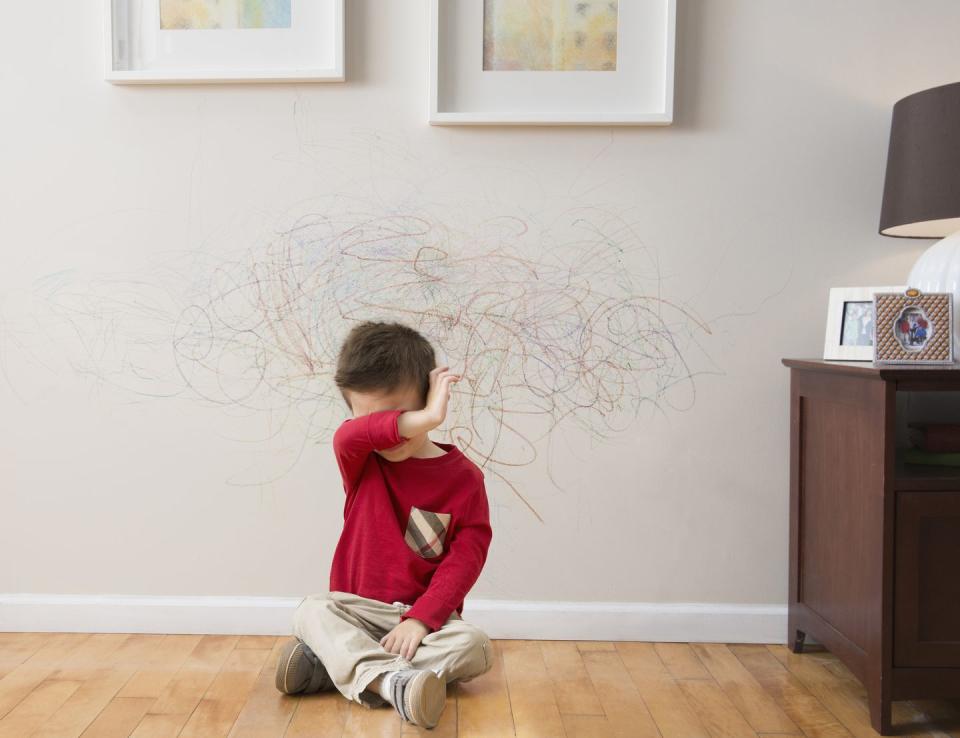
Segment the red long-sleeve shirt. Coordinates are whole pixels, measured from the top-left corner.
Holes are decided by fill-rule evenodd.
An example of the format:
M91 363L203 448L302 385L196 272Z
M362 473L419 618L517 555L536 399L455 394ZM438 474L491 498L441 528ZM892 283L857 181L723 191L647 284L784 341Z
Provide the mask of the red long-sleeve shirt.
M434 458L409 458L394 463L373 452L394 447L408 439L400 435L397 422L402 409L376 412L344 421L333 435L333 446L345 488L344 525L331 565L330 590L347 592L389 603L400 602L413 605L400 618L416 617L434 631L440 628L455 609L461 615L465 597L478 578L484 564L492 536L483 472L453 444L437 443L447 453ZM426 557L411 547L405 539L412 508L439 514L432 524L449 519L445 532L437 533L443 542L440 555Z

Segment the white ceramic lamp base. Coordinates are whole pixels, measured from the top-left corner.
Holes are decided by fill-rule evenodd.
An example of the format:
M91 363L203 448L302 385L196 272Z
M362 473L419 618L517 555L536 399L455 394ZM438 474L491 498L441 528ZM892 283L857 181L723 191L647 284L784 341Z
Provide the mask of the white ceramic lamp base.
M953 295L954 355L957 364L957 354L960 349L958 311L960 307L960 231L940 240L927 249L917 260L911 270L906 283L908 287L918 288L922 293L935 292L948 292Z

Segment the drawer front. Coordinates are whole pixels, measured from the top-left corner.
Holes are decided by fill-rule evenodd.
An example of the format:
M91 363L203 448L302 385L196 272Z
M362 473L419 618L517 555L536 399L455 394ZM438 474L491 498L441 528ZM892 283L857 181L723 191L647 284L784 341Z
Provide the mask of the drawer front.
M897 491L894 598L894 665L898 667L960 667L960 491Z

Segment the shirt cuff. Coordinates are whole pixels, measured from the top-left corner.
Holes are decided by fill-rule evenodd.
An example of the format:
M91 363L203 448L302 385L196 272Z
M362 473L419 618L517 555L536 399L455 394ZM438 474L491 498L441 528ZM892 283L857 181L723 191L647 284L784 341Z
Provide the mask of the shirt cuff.
M440 629L455 609L443 601L426 592L417 599L412 607L400 616L402 621L410 617L418 619L434 631Z

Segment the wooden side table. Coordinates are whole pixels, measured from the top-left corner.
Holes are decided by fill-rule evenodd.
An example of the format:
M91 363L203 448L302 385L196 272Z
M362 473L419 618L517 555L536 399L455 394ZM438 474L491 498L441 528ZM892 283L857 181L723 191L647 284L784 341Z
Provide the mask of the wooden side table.
M794 652L801 652L806 633L832 651L865 684L872 726L883 736L891 733L891 700L960 697L960 468L908 465L897 459L897 391L960 391L960 365L878 367L869 362L824 361L817 359L782 359L790 370L791 434L790 473L790 559L788 639Z

